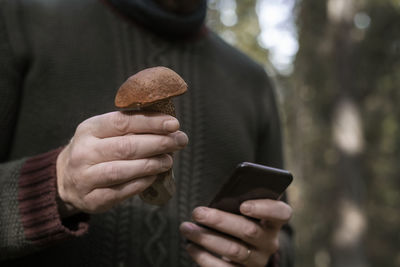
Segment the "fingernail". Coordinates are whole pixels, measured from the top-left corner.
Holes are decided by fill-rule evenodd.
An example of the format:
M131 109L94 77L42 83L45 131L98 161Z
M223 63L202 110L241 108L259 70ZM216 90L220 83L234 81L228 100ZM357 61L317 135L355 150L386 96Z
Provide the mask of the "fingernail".
M252 205L248 203L243 203L240 207L240 211L243 213L247 214L251 212L252 208Z
M173 132L178 130L180 125L179 124L178 120L174 119L172 119L165 121L163 124L164 130L169 132Z
M177 132L175 135L175 141L178 146L185 146L188 142L188 137L182 132Z

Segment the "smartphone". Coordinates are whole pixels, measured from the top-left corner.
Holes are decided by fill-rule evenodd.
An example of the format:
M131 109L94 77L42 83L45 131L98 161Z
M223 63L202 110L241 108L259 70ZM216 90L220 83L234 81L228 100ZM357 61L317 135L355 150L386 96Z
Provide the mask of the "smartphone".
M292 174L288 171L248 162L243 162L238 164L233 173L225 184L223 185L209 205L210 207L226 211L231 213L240 214L239 208L241 203L247 200L258 199L272 199L279 200L288 186L289 186L293 179Z

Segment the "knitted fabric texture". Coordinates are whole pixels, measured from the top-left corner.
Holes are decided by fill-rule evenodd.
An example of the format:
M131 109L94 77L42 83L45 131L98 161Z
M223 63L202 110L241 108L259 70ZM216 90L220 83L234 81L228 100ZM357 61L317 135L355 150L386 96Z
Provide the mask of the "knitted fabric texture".
M0 74L0 93L8 98L0 97L1 107L8 116L0 120L2 132L1 151L7 151L2 158L4 165L0 165L0 184L10 186L9 191L13 193L8 203L11 208L2 207L0 250L10 262L1 262L0 266L55 266L95 266L195 266L184 248L186 242L179 233L180 222L191 219L191 212L194 207L207 204L236 165L244 160L282 168L282 156L278 114L271 85L263 69L211 32L199 39L188 41L166 40L118 16L98 0L80 0L26 1L0 0L0 30L0 58ZM162 65L171 68L184 78L189 87L187 93L175 99L176 113L182 129L190 137L189 145L182 151L174 155L174 170L177 186L176 195L164 207L156 207L145 204L138 197L133 197L102 214L91 215L89 230L84 234L87 221L82 218L71 223L58 219L55 202L56 190L54 177L56 152L45 153L68 143L79 123L93 116L115 111L113 100L118 87L130 76L145 68ZM19 209L16 197L19 173L21 190ZM33 199L43 209L37 210L28 200ZM1 188L0 197L6 196L5 188ZM6 229L4 221L12 225ZM32 177L37 177L38 183L33 182Z

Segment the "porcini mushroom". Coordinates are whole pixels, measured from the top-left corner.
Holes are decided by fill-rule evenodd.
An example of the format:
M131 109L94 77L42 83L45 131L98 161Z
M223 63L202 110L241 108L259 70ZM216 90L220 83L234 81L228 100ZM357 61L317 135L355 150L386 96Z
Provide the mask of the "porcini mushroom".
M118 90L115 99L115 106L122 111L148 111L164 113L175 117L175 108L171 98L182 94L187 91L187 85L183 79L175 72L168 68L164 67L154 67L143 70L128 78L121 86ZM159 175L153 184L140 194L140 198L147 203L155 205L163 205L172 197L175 192L175 183L173 177L172 168L170 170Z

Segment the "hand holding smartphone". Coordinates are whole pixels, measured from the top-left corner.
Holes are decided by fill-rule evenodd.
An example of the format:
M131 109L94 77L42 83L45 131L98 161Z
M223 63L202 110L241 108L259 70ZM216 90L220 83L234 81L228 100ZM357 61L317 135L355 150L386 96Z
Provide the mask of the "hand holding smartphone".
M247 200L256 199L273 199L278 200L293 180L292 174L288 171L248 162L243 162L238 165L229 179L221 188L209 205L210 207L237 214L241 214L239 208L241 203Z

